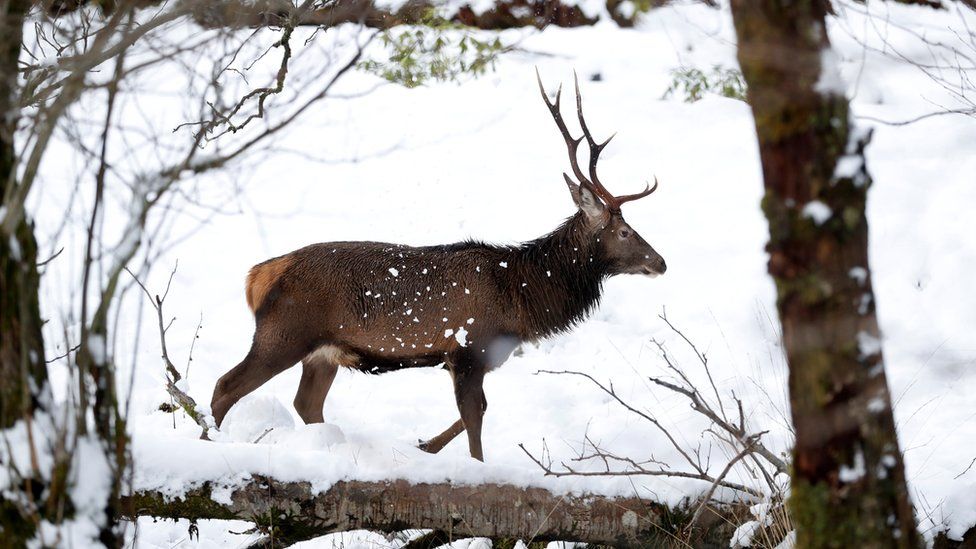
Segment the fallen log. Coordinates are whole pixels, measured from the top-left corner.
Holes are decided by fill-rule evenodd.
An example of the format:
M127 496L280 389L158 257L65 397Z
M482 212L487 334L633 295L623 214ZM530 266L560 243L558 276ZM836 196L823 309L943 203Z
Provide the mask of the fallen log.
M209 484L190 490L179 499L169 498L158 492L140 491L126 497L123 503L130 517L151 516L162 518L209 519L234 519L252 522L281 546L331 533L363 529L388 533L412 529L429 529L446 533L449 539L484 537L496 540L573 541L618 547L656 547L674 539L676 514L665 505L635 497L617 498L586 495L579 496L554 494L545 489L493 484L470 486L449 484L414 484L401 480L386 482L342 481L316 494L308 482L286 482L260 477L233 491L228 500L214 501ZM726 533L716 537L728 541Z

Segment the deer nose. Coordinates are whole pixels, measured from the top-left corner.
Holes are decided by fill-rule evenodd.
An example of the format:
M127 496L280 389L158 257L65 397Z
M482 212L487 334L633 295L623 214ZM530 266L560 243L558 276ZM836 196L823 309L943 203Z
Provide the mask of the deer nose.
M667 266L665 260L662 258L660 258L658 263L658 271L660 274L664 274L667 270Z

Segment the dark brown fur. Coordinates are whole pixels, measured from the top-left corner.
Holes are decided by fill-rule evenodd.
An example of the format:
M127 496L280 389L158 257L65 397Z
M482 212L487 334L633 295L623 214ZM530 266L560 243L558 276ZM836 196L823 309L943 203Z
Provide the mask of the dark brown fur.
M582 211L551 234L519 246L494 246L472 241L442 246L418 247L371 242L337 242L311 245L255 266L248 275L247 298L255 313L256 327L252 348L243 362L219 380L211 407L218 424L235 401L302 359L304 372L295 404L305 421L321 421L321 408L328 390L314 385L330 385L339 365L371 373L446 363L456 379L474 377L477 381L471 397L485 408L480 380L487 371L500 365L520 342L536 340L570 329L598 305L603 281L610 275L628 271L625 264L636 260L606 245L619 239L613 233L627 227L619 215L608 216L604 227L595 228ZM663 263L652 249L653 259L643 258L649 246L635 234L641 265L659 260L658 270L663 270ZM459 406L463 388L458 388Z

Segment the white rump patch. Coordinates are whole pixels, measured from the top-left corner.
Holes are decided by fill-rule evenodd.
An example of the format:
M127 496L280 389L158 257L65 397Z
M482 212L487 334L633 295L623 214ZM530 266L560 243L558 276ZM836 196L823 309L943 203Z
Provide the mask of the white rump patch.
M326 362L330 364L345 366L355 366L359 361L359 356L341 347L333 345L327 344L318 348L314 351L306 356L302 361L317 362Z

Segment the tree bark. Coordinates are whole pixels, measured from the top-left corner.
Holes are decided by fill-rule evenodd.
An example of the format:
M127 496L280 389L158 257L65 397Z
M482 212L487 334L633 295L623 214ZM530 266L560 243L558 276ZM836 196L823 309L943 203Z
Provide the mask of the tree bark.
M32 224L27 218L21 218L9 232L0 227L0 381L0 430L7 429L23 420L30 423L37 412L44 411L50 403L38 297L39 282L37 246ZM17 161L14 141L18 118L18 65L24 20L31 3L25 0L0 0L0 220L7 211L7 198L17 181ZM29 471L19 471L18 478L8 463L0 463L0 467L16 481L0 501L0 526L6 547L22 547L34 536L37 515L48 516L43 508L38 512L31 504L38 496L56 491L63 477L57 470L51 472L51 485Z
M331 533L361 529L391 533L414 528L424 528L445 532L452 539L484 537L500 540L564 540L625 547L653 547L671 538L662 518L669 510L663 505L634 498L611 498L595 496L560 496L543 489L491 484L475 486L459 486L448 484L411 484L402 480L387 482L343 481L316 495L307 482L288 483L266 478L256 478L249 484L233 491L227 504L213 501L209 485L192 490L181 499L169 500L158 492L144 491L129 496L124 507L132 510L133 516L146 515L164 518L210 519L234 519L250 521L284 545ZM727 531L719 544L727 545Z
M748 99L753 109L766 189L762 204L770 229L768 273L775 279L778 306L789 369L789 389L796 442L793 454L793 480L790 507L797 530L797 547L918 547L920 543L908 494L886 380L868 258L868 225L864 210L870 181L863 152L871 134L852 128L848 104L833 62L825 24L826 1L733 0L732 11L739 42L738 57L748 88Z
M7 428L31 413L38 403L33 401L38 396L30 390L30 379L36 387L42 386L46 375L37 292L39 281L37 266L37 248L32 226L26 221L21 221L10 234L0 229L0 375L4 381L0 386L0 428ZM0 211L6 211L6 197L10 189L16 185L17 167L14 139L19 112L17 92L18 66L24 19L30 2L0 0Z

